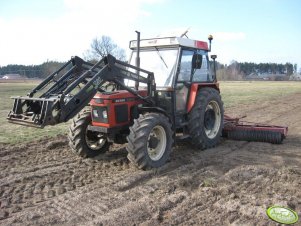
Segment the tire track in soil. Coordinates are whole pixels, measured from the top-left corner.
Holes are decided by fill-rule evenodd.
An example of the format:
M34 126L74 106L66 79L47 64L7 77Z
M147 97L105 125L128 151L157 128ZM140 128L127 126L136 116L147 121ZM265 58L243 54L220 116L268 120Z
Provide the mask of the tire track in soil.
M128 175L129 172L123 172L121 177L114 181L114 180L106 186L111 186L106 196L112 192L112 189L119 192L124 192L128 190L134 190L136 200L138 198L137 193L139 193L135 187L141 190L142 189L138 187L140 183L148 181L152 181L152 177L164 176L166 179L175 173L179 174L178 172L189 169L195 168L195 165L202 167L204 166L204 162L209 162L205 159L210 157L216 153L209 153L211 154L203 159L202 160L202 156L199 160L194 159L194 155L197 153L190 153L184 157L180 155L174 155L171 163L157 170L149 171L146 172L142 171L138 171L134 173L134 175ZM64 215L59 217L62 219L69 219L68 222L72 217L76 216L77 222L79 219L87 220L83 216L87 215L91 216L96 214L91 214L91 210L87 211L89 212L84 211L84 215L80 214L76 215L74 213L82 212L82 208L78 209L76 207L79 202L75 197L75 201L73 204L70 200L72 197L65 195L60 197L64 199L54 197L58 195L53 191L53 187L55 187L56 181L48 181L48 186L42 183L41 187L45 186L44 187L44 191L46 189L47 194L36 200L35 199L36 203L40 203L45 202L49 203L48 199L55 200L54 202L50 202L52 207L56 206L54 207L60 211L56 211L56 214L60 214L64 211ZM105 185L102 181L102 185L94 184L96 186L89 186L89 197L85 197L84 200L79 201L84 206L92 204L89 202L85 204L85 200L90 200L98 196L90 194L93 190L105 189L106 183ZM127 205L126 199L123 199L123 195L121 196L114 193L113 192L113 196L109 198L111 204L116 202L115 206L118 207L117 209L123 208L122 202ZM84 177L86 165L77 169L78 173L83 177ZM157 190L163 188L153 188L153 186L148 186L150 187L145 188L147 192L151 193ZM191 178L187 181L186 180L178 182L184 186L184 187L188 185ZM240 144L237 148L232 147L232 149L227 151L233 152L231 151L241 148ZM169 192L174 189L175 185L169 185ZM39 215L43 216L48 212L47 207L44 213ZM41 195L42 191L40 193L36 191L36 195ZM68 165L68 168L73 168L73 166ZM202 155L207 152L201 152L200 155ZM62 191L61 194L65 193L67 191ZM65 202L67 201L67 204L61 204ZM125 177L124 178L124 174L129 176ZM184 161L188 164L183 164ZM74 190L78 192L81 190ZM40 176L40 173L37 174ZM116 175L113 177L116 178ZM70 178L69 176L66 178ZM67 206L71 206L70 208ZM30 201L26 200L28 202Z
M153 172L147 171L149 172L143 172L138 171L138 174L133 176L129 176L122 185L118 179L116 182L112 182L112 184L118 184L116 185L118 186L114 185L113 187L118 190L123 191L130 189L134 187L139 184L139 183L148 179L152 173ZM36 203L46 202L47 200L48 199L53 197L56 196L56 192L50 192L52 187L54 187L55 182L57 181L53 180L52 181L47 181L47 182L49 186L45 186L42 181L42 185L40 182L40 187L44 187L47 191L48 189L48 194L40 199L41 200L36 201ZM165 170L160 168L160 171L155 174L162 173L160 174L165 174L169 171L171 171L180 166L183 166L183 164L178 164L173 167L169 168L166 165ZM120 197L115 201L120 204L121 199ZM82 176L83 176L84 172L80 171L81 172L77 172ZM15 194L15 193L12 195L17 196L18 194L19 193ZM39 177L41 177L40 173L38 173ZM36 195L40 194L36 191ZM32 183L32 185L28 187L30 187L34 186ZM97 186L97 189L99 189L99 186ZM41 194L44 191L40 191ZM25 201L29 202L29 199ZM33 178L27 178L30 179L35 179ZM125 172L126 176L127 172ZM70 165L67 166L70 167ZM15 204L14 201L13 204ZM78 168L81 169L83 168ZM68 177L69 179L69 174ZM122 178L124 177L123 175ZM22 190L24 189L19 189ZM65 192L60 192L63 193ZM4 197L6 196L1 196ZM11 211L14 212L16 211Z
M163 171L158 174L158 173L145 183L143 187L144 189L142 198L139 199L134 202L127 203L125 206L122 205L116 209L112 209L111 212L100 217L93 221L92 225L95 224L101 223L105 225L121 225L118 220L122 219L121 222L128 222L128 216L135 216L130 220L135 223L139 223L139 215L136 219L137 212L141 212L143 208L143 216L152 219L147 223L151 224L153 223L157 224L176 207L186 198L188 193L191 193L191 185L193 180L200 181L202 176L204 180L208 174L208 169L207 171L202 168L198 171L194 165L199 161L195 160L193 161L195 162L183 165L183 163L169 171ZM131 189L124 194L125 195L133 196L131 194L136 194L140 191L141 193L141 187L137 186L126 186ZM154 197L156 197L156 193L159 193L158 198L163 196L169 197L162 200L155 200L158 204L156 208L148 209L143 206L154 206ZM193 175L187 178L181 174L184 170L190 170ZM173 198L178 192L181 194L178 201L173 200ZM195 188L196 189L203 183L196 183ZM127 181L134 185L138 183L132 183L126 179L125 181ZM137 181L141 182L139 175ZM214 172L210 175L214 177ZM124 186L120 190L124 191ZM176 190L178 186L181 190ZM170 181L172 183L165 183ZM175 178L174 175L178 175ZM162 190L164 191L162 195Z
M146 171L148 172L140 171L136 171L134 174L125 176L123 175L119 178L111 183L111 188L107 190L106 188L102 188L102 193L106 193L106 199L101 198L102 206L110 206L110 208L100 212L97 208L93 210L93 215L98 215L94 213L100 213L100 215L104 217L103 219L106 223L107 219L111 219L107 222L112 222L111 218L113 213L113 215L115 220L119 219L120 216L120 214L114 216L114 213L129 213L129 208L134 212L138 211L136 203L146 203L145 194L152 193L157 190L150 186L145 186L141 189L138 185L142 182L151 181L153 177L152 174L158 174L158 172ZM81 199L80 203L84 203L84 200L91 200L91 197L99 197L99 186L98 188L89 193L84 196L83 200ZM75 207L78 200L72 203L71 201L67 204ZM84 211L86 215L91 215L91 208L88 212ZM167 170L161 170L160 174L161 173L166 174ZM135 197L131 200L128 200L127 196L128 197ZM65 217L70 220L70 216L63 216ZM172 168L176 168L179 166L175 166ZM119 216L118 218L115 218L117 216ZM85 220L85 224L87 223ZM137 205L140 206L141 204Z
M66 160L58 158L61 162L48 162L48 157L37 161L42 164L37 165L26 162L24 165L28 167L25 173L19 173L23 168L13 169L4 166L7 170L2 173L2 175L14 173L12 174L14 175L1 177L1 188L0 192L1 202L1 210L2 214L0 216L1 219L8 217L29 207L39 205L55 197L70 191L75 190L89 184L97 182L103 176L97 171L104 173L105 171L109 171L112 166L115 167L119 165L119 169L120 171L127 167L128 161L108 158L108 162L100 165L93 164L99 162L92 160L83 160L76 158L70 153L71 160ZM13 155L8 155L12 157L5 156L5 162L9 165L10 161L14 161L16 166L17 164L16 159L22 160L22 158L15 158ZM33 152L28 150L28 160ZM67 149L65 144L63 151ZM57 142L61 144L61 140ZM56 142L51 141L52 144ZM44 149L43 152L47 152ZM23 156L25 155L23 151ZM37 181L33 183L32 181Z
M97 183L85 186L76 190L54 198L50 200L46 200L43 206L47 205L45 209L43 207L38 211L41 212L42 210L42 214L37 213L39 217L47 214L48 209L49 205L53 207L56 211L52 214L59 214L61 219L68 219L69 222L75 215L78 222L78 217L83 218L84 215L91 216L91 208L86 211L81 206L87 206L91 205L91 201L95 195L95 198L99 190L103 190L106 194L101 194L107 196L108 201L107 206L111 207L112 198L116 199L113 193L111 198L110 194L112 193L111 189L106 189L106 187L116 183L124 177L123 172L118 179L118 176L115 181L105 181L103 180L101 184ZM79 202L78 197L78 193L84 194L88 194L90 198L82 200ZM122 197L118 197L118 202L122 201ZM54 217L58 217L58 215L54 215ZM62 216L61 212L65 213ZM81 203L79 207L78 203ZM28 212L24 215L29 214ZM41 220L44 221L45 219ZM29 225L33 222L30 223Z

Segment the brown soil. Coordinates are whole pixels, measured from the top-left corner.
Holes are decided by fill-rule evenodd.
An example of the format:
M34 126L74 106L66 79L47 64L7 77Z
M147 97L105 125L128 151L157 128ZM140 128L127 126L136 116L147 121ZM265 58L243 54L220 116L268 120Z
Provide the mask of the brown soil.
M141 171L132 166L127 159L125 147L115 145L110 152L94 159L82 159L74 155L69 148L65 136L54 139L47 139L17 146L0 145L0 225L7 225L195 225L276 225L266 215L266 209L272 205L281 205L289 207L301 214L301 94L296 94L273 101L227 109L228 114L239 116L248 114L248 120L289 126L289 135L282 145L274 145L266 143L223 140L218 147L204 151L195 151L187 144L178 145L172 153L171 161L161 168L148 171Z

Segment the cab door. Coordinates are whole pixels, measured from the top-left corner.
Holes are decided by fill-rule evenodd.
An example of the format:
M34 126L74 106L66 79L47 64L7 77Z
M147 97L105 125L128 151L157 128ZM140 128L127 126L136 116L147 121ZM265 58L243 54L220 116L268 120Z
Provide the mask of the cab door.
M192 59L194 54L194 50L182 50L177 73L177 78L175 86L175 98L176 112L181 113L185 113L186 111L187 101L190 88L191 84L192 68Z
M177 79L175 85L176 112L180 112L187 113L187 104L190 93L191 83L198 83L202 84L207 83L212 83L214 79L213 75L210 71L208 55L205 51L201 50L193 49L182 49L178 68L177 75Z

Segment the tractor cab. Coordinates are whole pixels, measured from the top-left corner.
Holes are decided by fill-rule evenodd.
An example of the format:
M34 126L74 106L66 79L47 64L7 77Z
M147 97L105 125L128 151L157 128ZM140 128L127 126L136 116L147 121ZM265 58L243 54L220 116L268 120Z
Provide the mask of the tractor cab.
M188 121L184 117L191 109L194 103L194 99L198 90L202 86L209 86L218 89L218 85L216 83L215 72L211 66L208 55L208 51L210 53L212 36L209 36L209 47L207 42L192 40L187 38L177 37L170 37L147 39L141 39L139 48L136 40L130 42L130 48L132 52L129 63L135 65L137 61L137 55L139 55L139 59L140 67L153 72L155 77L156 87L156 98L157 106L163 108L172 118L173 116L177 127L181 127L182 122ZM126 81L128 86L134 86L134 81ZM143 90L143 83L138 87Z

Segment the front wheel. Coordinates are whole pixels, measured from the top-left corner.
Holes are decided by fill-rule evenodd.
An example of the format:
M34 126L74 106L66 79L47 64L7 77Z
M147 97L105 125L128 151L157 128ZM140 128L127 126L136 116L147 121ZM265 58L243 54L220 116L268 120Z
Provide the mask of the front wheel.
M136 165L141 169L156 168L164 165L169 158L173 141L171 127L169 120L165 115L158 113L147 113L143 115L140 115L138 119L135 119L132 127L130 127L130 133L127 138L128 143L126 148L128 152L128 159Z
M220 142L222 133L223 122L224 112L223 105L220 94L219 95L218 91L212 88L201 88L196 97L195 103L189 115L189 121L188 126L192 144L197 148L202 150L208 148L214 147Z
M71 126L69 128L69 132L68 136L69 140L69 145L74 153L82 157L94 157L109 150L110 144L107 140L106 135L96 132L88 130L88 125L90 125L92 121L91 116L91 111L86 111L78 114L75 118L73 118Z

